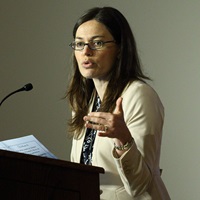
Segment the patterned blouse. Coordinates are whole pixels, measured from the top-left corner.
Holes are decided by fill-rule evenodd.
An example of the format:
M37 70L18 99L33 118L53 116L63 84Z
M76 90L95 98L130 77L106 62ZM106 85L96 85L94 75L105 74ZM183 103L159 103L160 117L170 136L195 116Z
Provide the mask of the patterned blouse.
M85 138L83 144L82 151L81 160L80 162L86 165L92 165L92 159L93 145L96 137L96 133L97 131L93 129L87 129L86 132ZM101 101L98 95L97 95L92 111L95 112L97 112L99 110L101 103Z

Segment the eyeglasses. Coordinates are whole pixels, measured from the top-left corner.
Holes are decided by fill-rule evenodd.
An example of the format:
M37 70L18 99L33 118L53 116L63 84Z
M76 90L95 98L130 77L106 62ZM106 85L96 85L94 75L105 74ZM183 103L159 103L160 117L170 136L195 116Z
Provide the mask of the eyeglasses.
M77 41L75 41L68 45L73 49L79 51L83 50L86 44L91 50L98 50L102 48L103 48L104 44L109 43L115 43L115 41L114 40L110 41L106 41L97 40L93 41L88 42L90 43L85 43L81 41L75 42Z

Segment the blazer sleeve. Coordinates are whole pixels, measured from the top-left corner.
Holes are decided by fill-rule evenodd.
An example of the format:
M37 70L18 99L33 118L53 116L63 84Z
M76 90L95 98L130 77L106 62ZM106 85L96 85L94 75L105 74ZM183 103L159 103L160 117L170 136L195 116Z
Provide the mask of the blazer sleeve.
M154 90L148 85L143 83L139 83L137 84L133 84L128 87L122 95L123 99L123 105L124 115L125 121L131 133L134 140L133 146L118 159L115 155L115 151L113 148L113 155L115 159L115 163L120 176L126 190L131 196L137 196L148 190L148 186L149 187L155 175L159 174L159 162L162 132L164 113L164 109L162 104L158 96Z

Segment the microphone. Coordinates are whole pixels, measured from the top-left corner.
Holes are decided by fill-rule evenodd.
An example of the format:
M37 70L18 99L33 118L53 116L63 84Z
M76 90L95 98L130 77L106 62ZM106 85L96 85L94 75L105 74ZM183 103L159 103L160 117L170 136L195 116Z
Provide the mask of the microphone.
M14 91L6 96L1 102L0 105L1 106L4 101L9 97L14 94L18 92L25 91L29 91L33 89L33 85L30 83L29 83L25 85L21 88L15 91Z

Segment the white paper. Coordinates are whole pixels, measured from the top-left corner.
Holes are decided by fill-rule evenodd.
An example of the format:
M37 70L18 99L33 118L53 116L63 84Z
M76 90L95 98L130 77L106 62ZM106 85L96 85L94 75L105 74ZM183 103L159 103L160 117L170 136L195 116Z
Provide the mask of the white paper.
M7 150L22 153L28 154L45 157L52 158L58 158L54 155L42 144L32 135L22 137L13 139L2 141L0 143L0 149L5 150Z

